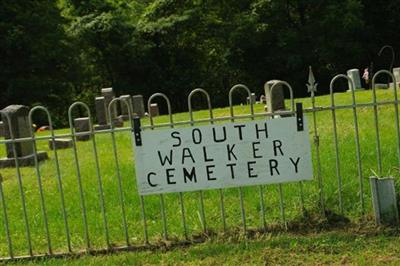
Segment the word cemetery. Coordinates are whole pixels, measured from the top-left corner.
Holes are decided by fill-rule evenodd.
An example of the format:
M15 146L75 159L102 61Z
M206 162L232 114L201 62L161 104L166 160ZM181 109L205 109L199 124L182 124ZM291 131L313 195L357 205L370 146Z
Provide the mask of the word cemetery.
M310 180L313 176L309 136L306 130L298 131L295 117L288 117L276 119L217 125L157 130L147 130L140 132L141 142L137 143L135 151L138 188L141 195L234 187L287 182L292 181Z

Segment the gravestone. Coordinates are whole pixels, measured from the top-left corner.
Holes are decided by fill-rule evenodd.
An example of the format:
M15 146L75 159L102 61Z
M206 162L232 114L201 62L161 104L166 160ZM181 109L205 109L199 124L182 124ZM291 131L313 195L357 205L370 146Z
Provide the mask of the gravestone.
M117 105L115 104L114 103L111 109L111 117L112 118L108 117L108 108L110 103L115 97L114 92L112 88L103 88L101 91L102 96L104 97L105 105L106 112L107 122L108 123L117 117Z
M281 83L275 86L273 91L271 91L272 88L274 84L278 82L280 80L271 80L267 82L266 82L264 86L266 101L267 99L267 105L265 106L265 110L269 112L274 112L282 110L286 110L285 109L284 89Z
M400 67L396 67L398 68L393 68L392 72L396 80L397 88L398 89L399 89L400 81ZM390 85L391 88L393 88L393 81Z
M101 97L96 97L95 100L96 113L97 121L99 125L106 125L107 123L107 112L106 108L105 99L102 95Z
M259 99L259 102L263 104L266 104L266 97L263 95L261 95Z
M255 93L251 93L250 97L245 98L247 99L247 104L255 104L256 102L256 98Z
M129 119L129 111L127 104L128 104L132 111L132 97L129 95L122 95L120 96L121 102L120 104L121 108L121 114L120 118L124 121L130 120ZM125 100L127 103L125 105Z
M5 137L5 131L4 124L1 120L0 122L0 137Z
M382 83L375 83L375 89L388 89L388 84Z
M88 117L80 117L82 118L78 118L74 119L74 125L76 134L77 133L83 133L81 132L89 133L90 131L90 122ZM76 136L76 140L79 141L87 141L92 138L90 134L86 134L88 135L84 135Z
M73 142L72 139L67 139L57 138L53 140L49 140L48 145L49 145L49 149L52 150L57 149L55 150L61 149L65 149L70 148L73 146Z
M398 84L400 81L400 67L396 67L398 68L393 68L393 69L392 71L395 78Z
M150 116L155 117L159 115L159 111L158 104L156 103L154 103L150 105L150 109L149 112Z
M29 123L28 118L29 111L28 107L21 105L11 105L0 111L4 127L4 135L5 139L12 139L12 135L15 139L31 137L32 127ZM18 162L20 166L30 166L34 165L35 161L34 159L35 157L32 140L17 142L14 144L10 143L6 144L6 150L7 158L0 159L0 168L9 167L15 167L15 156L13 146L15 146L16 157L18 158ZM45 152L37 152L36 155L39 162L48 158L47 153ZM9 120L7 119L7 115L11 119ZM12 126L10 128L9 122Z
M395 187L394 177L387 177L379 178L373 175L370 179L371 192L374 212L375 214L375 220L378 225L384 224L399 225L399 217Z
M111 128L108 122L108 111L106 108L105 99L106 98L102 96L100 97L96 97L95 100L96 116L98 124L94 128L94 130L103 130Z
M354 90L356 90L363 89L361 83L360 73L358 69L351 69L347 71L347 75L353 82L354 86ZM349 91L351 87L350 87L351 85L349 84Z
M136 95L132 96L133 114L134 114L140 117L143 117L145 114L144 102L143 97L142 95Z
M116 127L123 127L123 122L124 122L121 117L117 117L112 120L113 122L113 126Z
M111 128L109 124L105 124L107 125L95 125L94 128L95 131L106 130Z

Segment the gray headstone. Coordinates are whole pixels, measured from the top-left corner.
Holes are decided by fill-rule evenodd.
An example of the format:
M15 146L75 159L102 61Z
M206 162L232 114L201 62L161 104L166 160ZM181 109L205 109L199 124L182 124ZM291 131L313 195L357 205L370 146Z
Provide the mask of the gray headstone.
M43 151L38 151L35 155L34 153L26 156L19 157L17 158L19 166L20 167L28 166L32 166L35 165L35 156L36 156L38 162L49 159L48 158L48 156L47 152ZM15 158L3 158L1 159L0 160L0 168L12 167L16 166L15 162Z
M84 132L89 133L90 129L90 122L88 117L81 117L83 118L78 118L74 119L74 123L75 131L76 133L80 133ZM86 141L90 139L92 135L88 134L86 135L76 136L76 139L79 141Z
M266 104L266 97L263 95L261 95L259 100L260 102L261 103Z
M396 67L398 68L393 68L392 72L396 81L397 87L397 89L399 89L400 81L400 67ZM391 89L392 88L394 87L392 82L390 85Z
M372 195L373 207L375 214L375 220L378 225L383 224L390 224L395 225L399 224L399 218L395 188L394 179L390 177L386 178L379 178L375 177L370 177L371 193Z
M247 97L247 104L252 104L250 103L255 104L256 102L256 98L255 93L251 93L251 96L249 97Z
M123 121L121 117L116 117L118 118L113 119L113 123L114 127L123 127Z
M67 139L57 138L53 140L49 140L48 145L49 143L49 149L53 150L56 149L56 150L61 149L71 148L73 146L73 142L72 139Z
M280 84L276 85L273 90L272 92L271 90L273 85L279 81L280 80L271 80L267 82L266 82L264 87L266 100L267 100L267 106L268 112L274 112L280 110L285 110L284 91L284 87Z
M121 117L121 116L118 117L113 119L113 126L116 127L123 127L123 121ZM111 128L110 124L105 124L107 125L98 125L94 126L94 130L96 131L107 130Z
M22 138L26 138L31 136L32 125L29 124L28 117L29 111L28 107L21 105L11 105L0 111L4 127L4 137L7 139L11 139L11 134L15 139ZM14 144L16 152L17 160L20 166L31 166L35 164L35 156L39 162L48 158L47 152L40 152L34 153L33 145L32 141L28 140L28 141L17 142ZM13 144L9 143L10 144L6 144L6 148L7 158L0 159L0 168L9 167L15 167L15 156L13 150ZM7 119L7 115L11 119L9 120ZM11 131L9 125L9 121L11 125Z
M353 82L355 86L353 90L362 89L360 73L358 69L351 69L347 71L347 75ZM351 85L349 83L349 90Z
M98 125L94 126L94 130L97 131L106 130L111 128L109 124L105 124L107 125Z
M107 112L105 102L105 98L103 97L96 97L95 100L96 113L97 121L99 125L106 125L107 123Z
M0 122L0 137L5 137L5 129L4 124L1 120Z
M154 103L150 105L150 107L149 114L153 117L155 117L159 115L159 111L158 104L156 103Z
M397 83L400 83L400 67L396 67L398 68L393 68L393 69L392 71Z
M7 113L10 118L11 128L13 137L17 139L17 138L21 138L30 137L32 128L29 124L28 120L29 108L25 106L21 105L11 105L1 110L1 115L5 130L5 139L11 139L11 133L9 129L9 122L6 116ZM32 141L26 141L22 142L15 143L17 157L21 157L33 154ZM9 158L14 158L12 144L6 144L7 156Z
M132 97L129 95L121 95L120 97L121 101L120 106L121 104L121 116L120 116L123 121L127 121L129 118L129 111L128 107L129 105L132 111ZM128 103L126 104L125 105L125 100Z
M101 93L104 98L105 102L106 110L108 110L109 105L111 101L116 97L112 88L103 88L101 91ZM109 123L111 120L116 118L117 116L117 105L115 104L113 104L113 106L111 110L111 118L108 118L108 111L106 112L107 122Z
M143 117L145 114L144 102L143 97L142 95L136 95L132 96L133 114L135 114L140 117Z
M388 89L388 84L382 83L375 83L375 88L378 89Z

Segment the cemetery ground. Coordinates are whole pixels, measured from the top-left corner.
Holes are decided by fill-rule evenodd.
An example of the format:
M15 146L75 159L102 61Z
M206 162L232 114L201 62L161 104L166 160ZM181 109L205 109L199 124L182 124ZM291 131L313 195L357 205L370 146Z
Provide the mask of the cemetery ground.
M346 225L345 227L315 232L282 232L268 233L245 240L242 236L221 236L202 243L185 247L165 248L149 251L127 252L108 255L79 257L73 258L42 260L20 263L22 265L32 265L40 263L42 265L164 265L341 265L346 264L355 265L398 265L400 261L400 240L398 232L388 229L384 230L375 228L371 225L361 229L356 225Z
M47 264L69 263L121 263L126 262L149 263L174 263L181 261L196 264L203 262L207 264L227 262L233 264L238 262L259 263L275 259L284 263L297 262L337 262L342 259L351 262L368 263L372 260L395 263L399 249L398 232L394 229L378 230L371 224L373 220L368 177L377 171L373 108L358 107L358 112L363 173L364 195L366 214L361 213L359 185L354 134L353 114L351 110L336 110L343 185L343 202L344 212L340 215L338 199L338 183L335 172L335 153L332 129L332 119L330 110L317 113L318 129L320 137L321 166L327 217L327 221L320 215L318 183L316 179L304 183L305 207L306 213L301 210L300 203L299 184L283 184L286 218L289 224L287 233L282 226L279 205L278 185L264 185L265 210L268 233L259 235L252 233L247 242L240 232L242 227L238 188L224 189L225 212L228 230L224 235L220 212L218 191L204 191L206 225L202 224L199 208L199 192L183 193L189 237L207 242L183 248L175 248L171 251L163 252L162 223L158 196L145 196L145 205L150 243L160 247L154 251L144 251L118 254L107 257L85 257L80 260L47 260ZM124 245L124 233L115 166L112 149L111 136L107 134L97 134L96 139L99 156L110 240L114 246ZM139 245L143 244L143 227L136 184L131 138L129 133L116 133L123 188L124 201L130 242ZM90 141L77 143L87 214L90 241L94 249L106 247L102 220L92 145ZM58 150L73 251L85 249L85 242L75 167L72 149ZM54 252L66 250L66 239L57 182L53 153L49 151L50 159L40 165L51 239ZM1 169L11 235L15 256L28 253L15 168ZM46 253L47 246L40 206L40 199L35 168L21 168L34 253ZM384 174L395 178L397 184L399 175L396 145L397 145L393 105L379 106L379 122ZM243 189L247 228L254 233L261 227L259 187L248 187ZM165 199L168 232L171 240L184 239L178 194L166 194ZM335 95L335 105L351 104L351 93L339 93ZM7 242L3 225L0 229L0 253L2 257L7 256ZM357 103L372 102L372 91L361 91L356 93ZM378 101L393 100L393 90L377 90ZM330 95L315 98L317 106L330 106ZM214 109L214 117L229 116L229 108ZM249 114L249 106L235 106L235 114ZM202 110L194 113L195 120L208 118L208 110ZM174 121L189 120L189 113L174 114ZM311 116L307 114L311 142L313 137L313 126ZM47 142L38 141L38 150L48 150ZM167 115L155 118L155 123L169 122ZM309 98L295 100L303 102L305 109L312 104ZM263 112L264 104L257 104L254 112ZM205 238L201 230L205 225L209 233ZM314 158L314 176L318 172ZM56 133L68 133L67 128ZM3 148L0 155L5 156ZM4 222L1 215L0 224ZM144 119L143 124L149 123Z

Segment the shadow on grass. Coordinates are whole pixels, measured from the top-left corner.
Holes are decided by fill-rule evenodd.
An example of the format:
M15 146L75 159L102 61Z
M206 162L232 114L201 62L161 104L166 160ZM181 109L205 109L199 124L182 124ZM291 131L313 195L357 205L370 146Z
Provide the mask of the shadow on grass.
M135 252L150 251L167 252L179 249L184 249L197 244L208 243L212 244L219 243L230 246L235 245L249 244L249 240L268 240L270 246L284 248L296 239L305 244L309 244L318 239L319 234L327 233L329 238L343 241L352 242L358 236L366 237L383 236L393 237L400 236L400 231L398 227L377 227L374 223L372 217L365 217L352 223L349 218L331 211L327 210L324 217L316 213L312 213L305 211L302 215L289 222L285 228L282 224L274 224L268 225L265 229L254 228L250 228L244 233L242 228L239 227L233 228L225 232L219 232L211 230L199 234L193 235L188 240L183 240L176 238L172 238L165 240L161 238L150 244L133 246L119 247L111 247L107 249L90 250L90 251L83 250L79 252L62 254L55 254L49 255L45 254L32 257L20 257L2 261L5 262L27 262L32 261L40 263L50 258L55 259L78 259L85 256L97 256L121 253L122 252ZM299 237L302 237L310 235L310 239L304 240L298 240ZM313 247L319 243L314 243Z

